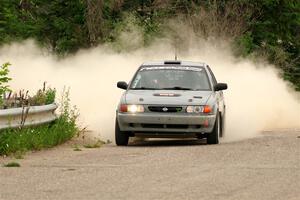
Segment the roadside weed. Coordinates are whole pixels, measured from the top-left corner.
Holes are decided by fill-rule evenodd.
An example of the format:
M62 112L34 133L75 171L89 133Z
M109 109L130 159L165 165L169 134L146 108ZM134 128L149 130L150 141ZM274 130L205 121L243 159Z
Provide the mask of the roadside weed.
M10 162L8 163L3 165L3 167L20 167L21 165L19 163L15 162Z
M83 146L86 148L100 148L104 143L105 145L105 142L99 139L94 143L90 144L87 144Z
M67 90L63 95L59 117L54 121L48 124L43 124L38 126L28 127L22 127L15 129L8 129L0 131L0 155L10 155L19 152L25 152L29 150L40 150L44 148L49 148L63 143L69 140L78 133L78 128L76 122L77 118L79 114L76 108L71 108L70 105L69 93ZM21 157L19 154L17 157Z
M78 145L74 145L73 150L76 151L82 151L79 147Z

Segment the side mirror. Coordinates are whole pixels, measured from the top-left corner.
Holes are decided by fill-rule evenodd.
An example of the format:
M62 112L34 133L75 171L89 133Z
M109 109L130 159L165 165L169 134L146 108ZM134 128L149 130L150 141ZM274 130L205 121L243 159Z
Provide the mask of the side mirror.
M128 84L127 83L123 81L119 81L117 84L117 86L118 88L126 90L128 88Z
M228 87L226 83L217 83L214 87L214 89L215 91L226 90Z

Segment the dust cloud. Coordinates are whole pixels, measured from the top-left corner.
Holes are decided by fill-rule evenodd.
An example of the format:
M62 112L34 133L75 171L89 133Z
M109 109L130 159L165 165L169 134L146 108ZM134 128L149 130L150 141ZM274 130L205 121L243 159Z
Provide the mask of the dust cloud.
M117 53L107 46L101 46L87 50L82 50L74 55L63 59L58 59L47 51L38 47L32 40L0 47L0 64L8 61L12 64L10 74L13 79L10 84L13 90L28 89L33 93L42 86L44 81L61 91L64 86L70 87L72 104L77 105L80 111L80 123L82 127L87 126L92 132L93 136L114 140L114 131L115 111L122 91L116 88L116 82L120 80L129 81L135 71L143 61L160 60L169 60L174 59L174 46L167 40L161 40L156 42L148 48L141 48L128 52ZM278 72L271 66L265 63L255 64L249 60L236 60L227 45L213 44L203 41L190 43L187 49L179 52L179 60L202 61L208 63L214 72L219 82L228 82L229 89L224 92L227 106L226 129L226 141L238 140L258 136L264 130L283 128L300 128L300 104L299 96L291 90L288 84L279 78Z

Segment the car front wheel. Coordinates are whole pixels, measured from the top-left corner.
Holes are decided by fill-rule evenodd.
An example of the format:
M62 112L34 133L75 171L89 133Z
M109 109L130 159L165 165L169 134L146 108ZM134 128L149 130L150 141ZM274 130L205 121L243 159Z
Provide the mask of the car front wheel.
M215 124L212 132L210 133L208 133L207 140L207 144L217 144L219 143L219 139L221 128L221 123L220 125L221 120L220 119L220 115L218 114L216 118Z
M129 139L129 135L128 132L122 131L120 129L119 124L117 119L116 118L115 129L115 139L116 145L121 146L127 146L128 144Z

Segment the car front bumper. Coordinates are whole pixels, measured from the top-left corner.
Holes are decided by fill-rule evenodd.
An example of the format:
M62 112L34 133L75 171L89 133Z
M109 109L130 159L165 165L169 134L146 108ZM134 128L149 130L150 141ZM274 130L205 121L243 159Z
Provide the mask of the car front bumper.
M216 119L216 115L212 114L208 115L201 115L182 113L178 114L170 113L123 113L117 112L117 117L119 125L121 131L125 131L143 133L153 133L157 134L162 133L172 133L176 134L195 133L208 133L212 132Z

